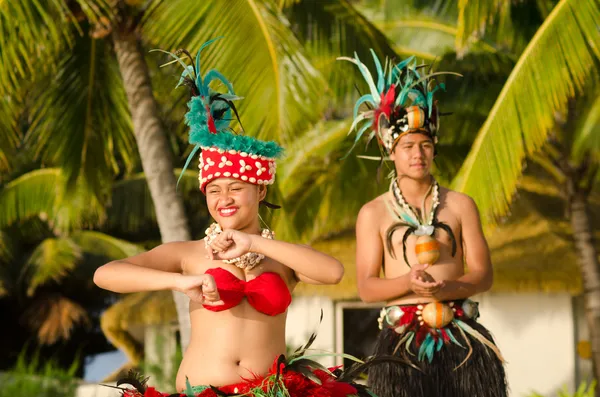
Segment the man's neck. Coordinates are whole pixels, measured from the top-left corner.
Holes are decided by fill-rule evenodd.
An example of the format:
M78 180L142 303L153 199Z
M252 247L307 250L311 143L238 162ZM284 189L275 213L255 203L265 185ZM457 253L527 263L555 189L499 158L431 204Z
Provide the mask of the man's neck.
M422 179L415 179L407 177L398 177L398 183L403 196L408 202L420 205L424 197L427 193L433 181L433 177L430 175Z

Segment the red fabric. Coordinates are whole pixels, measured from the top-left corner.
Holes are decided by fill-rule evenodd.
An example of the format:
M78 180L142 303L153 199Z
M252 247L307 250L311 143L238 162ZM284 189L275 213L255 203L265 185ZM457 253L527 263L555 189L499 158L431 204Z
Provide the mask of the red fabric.
M214 277L220 297L224 304L219 306L214 306L204 305L205 308L212 311L223 311L239 305L245 297L252 307L258 311L270 316L274 316L285 312L292 300L291 295L287 286L283 280L277 273L271 272L266 272L249 281L241 280L227 270L220 268L214 268L206 271L206 274L210 274Z
M348 397L356 394L357 390L350 384L336 381L334 377L323 371L315 369L314 374L321 380L321 385L318 384L301 374L297 372L285 369L285 365L282 363L280 368L281 378L290 397ZM242 394L250 392L252 388L260 387L264 392L273 386L270 382L265 382L264 379L277 373L276 359L268 375L262 377L258 377L237 384L220 387L218 389L226 393L233 393ZM216 393L210 388L196 395L196 397L218 397Z
M254 184L263 184L268 185L274 183L275 173L275 159L268 158L234 150L227 151L214 148L204 148L203 146L200 157L200 190L205 193L206 185L212 181L219 178L232 178Z

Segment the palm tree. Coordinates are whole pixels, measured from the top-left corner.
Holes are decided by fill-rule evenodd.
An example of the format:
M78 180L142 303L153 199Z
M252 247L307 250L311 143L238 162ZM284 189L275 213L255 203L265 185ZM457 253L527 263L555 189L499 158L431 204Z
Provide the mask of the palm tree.
M572 228L584 285L587 320L591 337L595 377L600 378L600 308L597 303L600 299L600 265L592 234L588 200L591 192L599 185L600 149L597 137L600 126L598 122L598 105L595 100L598 92L595 87L600 76L594 66L600 59L600 33L596 27L600 16L600 2L593 0L580 1L560 0L553 8L547 7L548 14L525 48L480 131L470 153L454 181L453 187L472 195L476 200L487 223L493 223L498 217L506 214L522 172L526 156L542 165L562 188ZM476 41L479 28L494 16L501 21L507 17L492 2L480 1L461 5L459 24L462 33L457 41L461 48L466 49L466 37ZM494 27L499 33L503 27ZM512 37L504 31L505 37Z
M25 344L33 342L48 355L61 351L61 360L64 364L79 354L92 354L106 350L108 346L98 328L100 311L106 306L111 294L97 292L90 280L97 266L105 261L135 254L141 250L138 246L97 231L87 230L88 226L97 222L103 215L103 210L90 192L81 188L68 196L65 195L65 177L59 169L48 168L28 172L0 186L0 287L0 302L5 321L12 325L4 328L2 340L8 342L2 349L4 353L0 364L4 367L12 364Z
M113 174L130 171L135 165L136 157L132 151L132 131L137 144L143 170L147 178L163 242L190 239L190 233L182 201L176 192L173 170L173 155L161 113L169 113L161 108L153 89L154 66L164 60L145 56L149 48L174 49L184 47L195 49L208 39L223 34L228 37L207 50L204 63L223 71L246 99L241 114L246 132L262 138L277 138L285 142L320 116L327 106L323 92L329 90L323 76L311 62L300 40L292 31L283 11L296 18L295 26L311 26L304 31L317 32L321 39L337 45L311 46L311 55L322 55L345 46L353 37L392 53L385 38L363 18L356 19L357 13L346 0L319 2L310 1L238 0L234 3L215 0L199 3L186 0L152 1L145 3L133 0L61 0L50 2L6 2L0 5L0 20L3 30L0 54L3 66L0 75L0 113L4 114L0 151L0 167L8 168L6 153L14 149L12 143L20 137L14 132L22 107L31 109L32 121L26 137L42 160L62 167L70 187L77 181L84 182L99 195L106 195L103 185ZM189 338L187 299L180 294L175 294L184 349ZM176 96L165 103L177 103ZM355 33L341 35L342 31Z
M459 144L460 152L472 148L463 164L461 157L447 158L441 169L450 169L441 179L453 180L452 187L475 198L486 226L491 226L508 212L527 158L542 165L562 189L579 257L586 293L588 322L591 333L596 377L600 378L600 312L597 304L600 300L600 277L597 251L592 238L588 204L589 196L598 186L600 148L598 142L598 103L594 101L598 74L595 67L600 59L600 33L596 27L600 16L600 3L596 0L527 1L523 2L471 1L459 2L459 8L447 1L423 2L401 0L365 1L359 3L373 22L391 36L399 52L411 52L412 46L420 46L414 52L428 62L441 55L439 69L463 72L465 81L446 81L448 92L445 103L450 103L454 114L444 125L442 143ZM307 241L313 241L351 228L361 199L353 204L347 197L363 196L366 190L373 194L386 188L375 183L366 163L360 168L349 158L347 175L336 161L349 147L343 136L344 123L318 125L310 150L299 152L295 161L282 167L282 173L296 175L285 180L281 196L288 206L287 211L275 221L280 229ZM351 192L339 184L349 180L361 188ZM408 29L419 29L420 35L407 34ZM316 174L320 183L309 184ZM451 99L456 96L461 98L459 105ZM440 150L442 158L449 151Z

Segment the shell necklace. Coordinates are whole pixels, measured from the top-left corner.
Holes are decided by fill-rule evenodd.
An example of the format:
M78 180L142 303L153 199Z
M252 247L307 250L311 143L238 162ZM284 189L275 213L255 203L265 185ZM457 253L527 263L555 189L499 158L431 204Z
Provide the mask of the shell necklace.
M222 260L224 263L233 264L239 268L250 270L258 265L264 257L264 255L253 252L249 252L239 257L226 260ZM210 245L218 235L222 233L222 229L218 223L213 223L205 230L206 235L204 239L206 248L211 250ZM274 232L268 229L262 229L261 236L268 239L274 239Z

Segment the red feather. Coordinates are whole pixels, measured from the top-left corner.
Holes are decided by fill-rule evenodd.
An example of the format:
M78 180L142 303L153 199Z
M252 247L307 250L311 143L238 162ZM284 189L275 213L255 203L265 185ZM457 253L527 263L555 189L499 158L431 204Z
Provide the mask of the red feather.
M450 339L446 331L442 328L440 331L442 338L444 342L444 343L448 343L450 340Z
M375 110L374 125L375 129L378 130L379 119L381 114L385 114L389 121L391 114L395 97L395 85L392 85L389 90L385 94L381 92L381 101L379 107Z
M217 132L214 120L211 113L210 114L210 109L208 105L205 105L205 107L207 115L207 122L209 130L210 133L214 134L218 133Z

